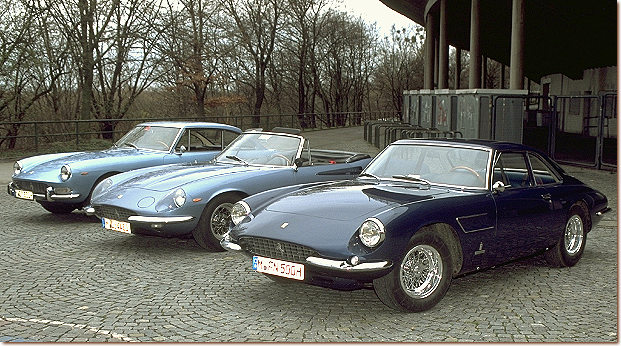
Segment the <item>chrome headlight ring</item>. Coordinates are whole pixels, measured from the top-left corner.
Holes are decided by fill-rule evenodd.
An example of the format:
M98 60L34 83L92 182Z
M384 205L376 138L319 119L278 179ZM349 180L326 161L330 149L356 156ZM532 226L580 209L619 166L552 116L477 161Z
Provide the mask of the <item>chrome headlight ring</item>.
M187 197L185 191L182 189L180 188L176 190L173 195L173 200L176 207L181 207L185 204Z
M17 175L20 174L23 169L23 166L21 162L19 161L15 161L13 167L14 170L13 175Z
M70 178L72 174L71 169L69 165L63 165L60 170L60 178L62 181L66 181Z
M238 225L251 213L251 209L249 205L245 202L242 200L234 204L231 210L231 218L234 225Z
M358 232L358 236L362 243L366 246L372 248L377 246L383 242L385 238L385 227L379 219L375 218L369 218L364 221L360 227Z

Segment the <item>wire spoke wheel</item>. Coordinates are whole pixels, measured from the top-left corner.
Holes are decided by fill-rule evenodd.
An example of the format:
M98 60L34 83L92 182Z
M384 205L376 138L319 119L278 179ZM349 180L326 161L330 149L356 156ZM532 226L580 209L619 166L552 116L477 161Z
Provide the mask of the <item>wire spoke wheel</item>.
M427 297L433 293L439 285L443 275L443 266L440 253L434 247L427 245L417 245L408 252L402 262L399 273L400 282L403 289L409 296L418 299L422 299Z
M568 221L566 225L564 237L564 243L566 251L570 255L574 255L581 249L584 236L584 231L582 219L577 215L573 215Z
M230 203L222 203L216 207L211 215L210 220L210 224L211 230L216 239L221 240L224 236L228 230L231 219L231 210L234 204Z

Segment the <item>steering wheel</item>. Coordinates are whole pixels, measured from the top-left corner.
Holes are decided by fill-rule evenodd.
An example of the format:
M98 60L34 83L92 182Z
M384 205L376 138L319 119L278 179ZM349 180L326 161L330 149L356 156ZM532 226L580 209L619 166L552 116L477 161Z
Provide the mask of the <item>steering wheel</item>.
M482 185L485 185L485 183L483 179L478 172L471 168L466 166L455 166L450 169L451 172L453 172L459 169L462 169L476 176L476 177Z
M273 154L268 161L269 162L273 160L273 159L277 159L284 160L286 166L288 166L290 165L290 161L286 156L276 153L278 154Z
M157 144L161 144L164 148L168 149L169 148L169 144L165 142L161 141L156 141Z

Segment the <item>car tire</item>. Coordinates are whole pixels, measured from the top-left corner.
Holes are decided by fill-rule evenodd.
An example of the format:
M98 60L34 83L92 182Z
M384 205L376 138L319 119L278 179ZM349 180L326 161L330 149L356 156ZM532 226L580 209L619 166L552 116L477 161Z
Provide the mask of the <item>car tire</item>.
M575 265L581 258L586 244L587 236L587 219L588 211L580 204L574 204L570 209L569 215L563 233L555 246L547 250L544 254L546 260L552 267L570 267Z
M229 228L230 220L230 211L233 205L243 197L233 194L224 194L216 197L209 202L202 213L197 226L192 230L192 234L197 243L202 247L208 250L218 252L226 251L220 244L220 241Z
M442 238L431 232L417 232L412 238L402 259L395 265L390 273L373 281L373 287L379 299L386 305L397 310L409 312L418 312L427 310L433 307L443 298L451 283L453 271L449 248Z
M68 214L70 213L78 207L77 205L73 204L57 202L52 202L40 201L41 206L46 210L54 214Z

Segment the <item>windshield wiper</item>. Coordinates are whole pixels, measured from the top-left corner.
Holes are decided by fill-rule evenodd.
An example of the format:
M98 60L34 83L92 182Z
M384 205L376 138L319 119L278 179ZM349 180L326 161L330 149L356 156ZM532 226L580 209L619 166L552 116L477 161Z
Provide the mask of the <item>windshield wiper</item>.
M139 148L135 145L136 144L130 142L126 142L125 144L124 142L124 145L137 149Z
M249 163L238 157L234 155L227 155L226 158L229 159L242 163L246 166L250 165L249 164Z
M410 181L416 182L420 182L426 184L427 184L430 188L431 184L428 180L422 178L421 179L419 175L393 175L392 178Z
M374 178L379 181L380 181L380 178L377 176L373 174L365 172L362 173L358 175L360 176L358 177L362 177L366 176Z

